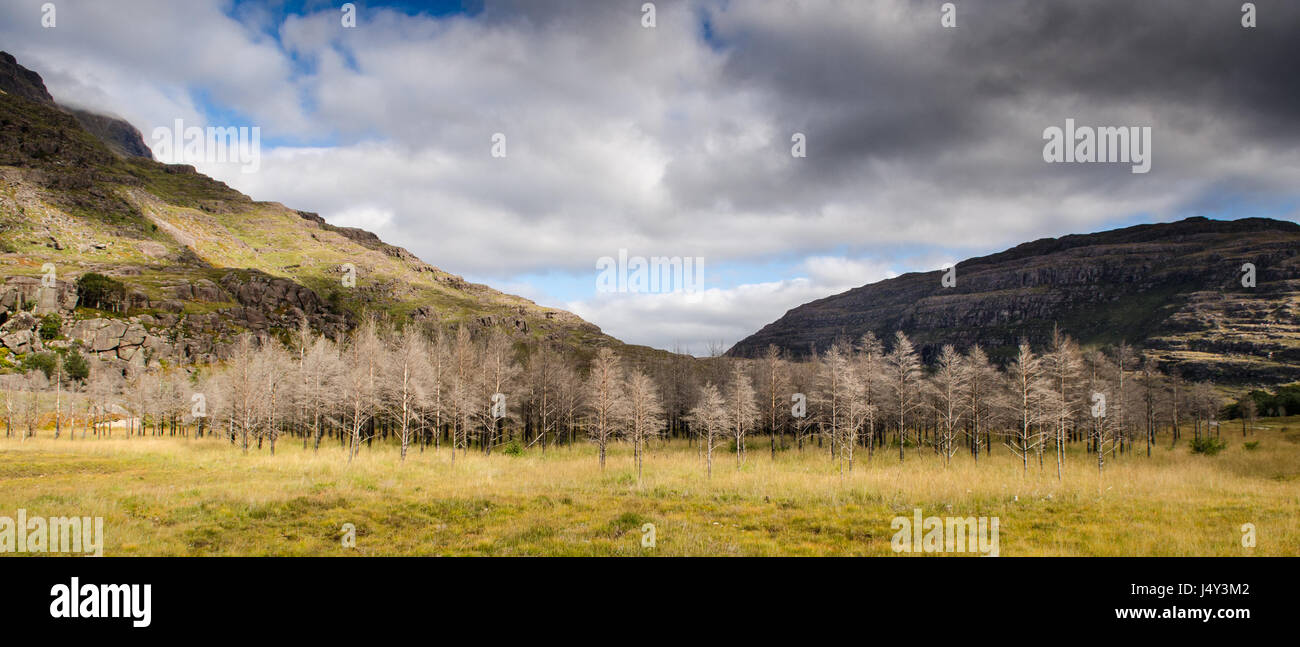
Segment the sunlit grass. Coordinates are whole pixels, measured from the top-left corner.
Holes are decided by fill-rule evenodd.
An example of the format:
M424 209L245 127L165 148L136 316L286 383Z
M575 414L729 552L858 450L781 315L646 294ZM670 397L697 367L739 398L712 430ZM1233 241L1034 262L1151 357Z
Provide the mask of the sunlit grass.
M1144 448L1110 461L1099 479L1094 458L1076 448L1067 456L1064 478L1058 483L1052 454L1022 477L1019 463L1002 447L976 465L962 454L948 468L927 448L911 450L904 464L890 451L868 461L863 451L853 472L841 475L823 448L789 449L770 459L765 439L756 439L739 470L732 454L716 455L713 479L707 479L695 447L679 441L653 447L638 485L629 448L615 447L602 474L591 446L528 451L524 456L465 454L414 450L403 465L395 448L376 443L349 465L337 444L327 444L316 454L285 437L272 457L266 451L245 456L221 439L148 438L80 439L0 439L0 514L104 516L107 555L892 555L890 520L920 507L927 516L999 516L1001 555L1300 555L1300 417L1282 423L1270 419L1250 440L1260 444L1247 451L1240 435L1224 428L1230 447L1215 457L1192 455L1183 443L1171 450L1165 437L1148 460ZM1242 548L1240 526L1248 522L1257 526L1258 546ZM345 522L357 526L356 549L344 548L340 540ZM641 548L642 525L655 524L656 547Z

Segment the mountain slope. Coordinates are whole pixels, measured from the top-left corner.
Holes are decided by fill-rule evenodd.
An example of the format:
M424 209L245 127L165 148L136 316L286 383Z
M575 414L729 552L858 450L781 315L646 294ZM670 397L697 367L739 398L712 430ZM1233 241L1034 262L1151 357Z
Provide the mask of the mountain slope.
M1195 378L1272 382L1300 379L1300 224L1259 218L1225 221L1190 218L1179 222L1138 226L1099 233L1033 241L996 254L963 261L956 266L956 287L941 287L942 271L907 274L798 306L727 351L732 356L756 356L771 343L799 356L826 347L841 335L853 341L869 330L884 338L901 329L930 357L943 343L962 348L978 343L999 357L1007 357L1022 337L1041 348L1050 338L1054 324L1089 346L1125 341L1153 352L1163 365ZM1256 265L1256 287L1242 287L1243 263Z
M234 335L245 330L280 336L303 320L332 335L353 326L365 312L378 312L399 320L466 324L475 329L499 328L521 342L544 342L585 355L601 345L618 345L625 352L651 352L623 345L575 315L463 280L359 229L330 226L318 215L254 200L186 166L155 163L134 128L122 121L56 105L37 76L0 52L0 278L0 346L16 354L41 349L40 339L32 339L33 318L52 311L64 315L64 333L82 340L102 356L137 364L151 358L174 361L208 361L222 357ZM91 272L107 275L117 283L103 303L78 302L77 278ZM52 286L41 285L47 262L55 267L57 282ZM355 286L343 280L355 267Z

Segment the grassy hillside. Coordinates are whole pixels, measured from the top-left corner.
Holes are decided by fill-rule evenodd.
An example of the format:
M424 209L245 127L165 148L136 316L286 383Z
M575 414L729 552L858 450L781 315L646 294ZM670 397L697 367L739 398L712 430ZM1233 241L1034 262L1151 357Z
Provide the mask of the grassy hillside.
M518 342L547 342L585 356L601 345L616 345L631 355L658 354L649 348L625 346L573 314L463 280L361 230L331 226L316 215L249 198L185 165L164 165L145 158L119 155L82 127L74 116L31 90L30 98L0 91L0 278L39 277L45 264L52 262L65 289L82 274L96 271L125 283L130 300L112 313L79 311L77 317L219 314L237 331L250 325L239 318L234 287L223 279L261 276L286 279L312 290L329 309L354 322L369 312L397 319L467 325L474 329L493 327L510 332ZM185 287L205 282L220 286L219 294L190 299ZM355 286L343 284L346 266L355 267Z

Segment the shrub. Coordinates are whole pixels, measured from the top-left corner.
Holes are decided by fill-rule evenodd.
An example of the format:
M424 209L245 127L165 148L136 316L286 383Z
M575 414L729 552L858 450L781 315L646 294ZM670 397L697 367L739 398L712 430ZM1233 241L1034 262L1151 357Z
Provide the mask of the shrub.
M1245 442L1243 445L1244 448L1249 451L1253 451L1259 447L1259 441L1251 441L1249 442Z
M513 440L506 444L502 451L505 454L511 456L521 456L524 452L524 446L517 440Z
M60 333L62 322L60 316L55 313L48 313L41 319L39 327L39 334L42 340L51 340L56 338Z
M1206 436L1199 439L1193 439L1190 444L1191 452L1211 456L1216 454L1225 449L1227 445L1226 441Z
M42 371L47 379L53 375L56 365L56 355L52 352L34 352L23 355L22 362L22 371L27 372L38 369Z
M109 277L94 272L90 272L80 276L76 282L78 297L83 305L99 309L110 309L116 304L125 301L126 288L124 284ZM105 304L110 308L104 308Z
M65 358L64 369L65 373L69 379L80 381L84 381L89 376L89 366L84 357L79 351L73 349L68 352Z

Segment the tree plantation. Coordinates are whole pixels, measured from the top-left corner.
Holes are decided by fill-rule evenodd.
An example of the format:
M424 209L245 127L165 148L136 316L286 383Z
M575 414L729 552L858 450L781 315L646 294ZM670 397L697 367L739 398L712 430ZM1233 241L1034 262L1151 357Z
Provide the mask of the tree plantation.
M526 345L491 327L473 337L466 327L392 326L371 317L349 335L332 340L304 326L285 338L240 336L226 362L206 367L152 366L124 371L68 352L20 373L1 376L5 437L25 440L45 433L70 442L108 437L221 437L237 452L275 452L286 441L315 452L336 452L347 463L377 445L393 445L401 462L412 452L445 452L452 461L467 454L541 452L589 442L602 472L612 445L629 446L638 482L652 465L656 439L680 439L697 452L701 477L713 478L726 454L736 467L788 450L822 454L838 474L850 473L869 462L905 462L918 452L937 456L945 466L962 457L977 465L995 453L1013 455L1022 476L1034 469L1063 479L1066 461L1083 456L1100 472L1119 455L1151 456L1153 445L1176 446L1185 436L1192 451L1212 454L1223 446L1224 411L1241 418L1240 434L1248 435L1257 416L1286 412L1261 410L1250 395L1224 410L1225 398L1214 386L1163 374L1152 360L1124 344L1108 349L1084 349L1060 332L1046 349L1024 344L1000 367L980 348L941 347L928 366L903 332L883 341L870 333L856 340L843 339L802 361L790 361L773 345L759 360L665 355L633 360L605 347L581 361L543 344Z

